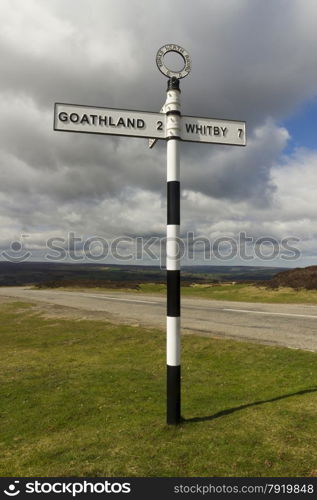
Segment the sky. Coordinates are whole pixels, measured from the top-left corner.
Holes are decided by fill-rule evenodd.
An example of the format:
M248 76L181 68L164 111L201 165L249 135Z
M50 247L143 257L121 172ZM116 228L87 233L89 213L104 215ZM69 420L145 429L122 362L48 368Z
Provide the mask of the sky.
M317 4L315 0L172 0L147 0L0 0L0 259L15 262L27 260L57 260L108 262L163 264L156 251L161 248L166 229L166 142L161 140L150 150L146 139L58 132L53 130L54 102L159 112L165 101L167 78L157 70L155 59L158 48L168 43L178 44L188 51L192 60L192 72L181 81L182 114L247 121L247 147L181 143L181 230L184 241L190 233L195 241L194 259L185 253L184 264L234 265L305 266L315 264L317 251L317 63ZM203 252L206 240L211 243L210 256Z

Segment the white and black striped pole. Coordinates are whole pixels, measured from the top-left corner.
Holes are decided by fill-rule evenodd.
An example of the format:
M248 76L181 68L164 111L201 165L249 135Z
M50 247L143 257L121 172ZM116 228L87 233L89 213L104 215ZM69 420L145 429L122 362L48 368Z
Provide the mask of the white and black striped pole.
M167 342L166 346L167 356L167 424L174 425L180 423L181 399L181 377L180 354L180 256L179 247L180 225L180 163L179 152L180 130L180 98L179 79L174 77L168 80L166 107L167 153L167 223L166 260L167 282Z
M160 48L156 57L156 62L159 69L168 78L167 97L164 107L166 115L167 163L167 219L166 260L167 282L167 322L166 326L167 332L166 344L167 364L167 424L176 425L181 422L181 372L180 353L181 349L180 334L180 246L179 242L180 232L180 162L179 149L181 137L181 113L179 80L189 74L191 67L191 63L189 55L186 50L177 45L169 44ZM182 71L173 71L167 68L163 58L167 52L176 52L182 57L184 64Z

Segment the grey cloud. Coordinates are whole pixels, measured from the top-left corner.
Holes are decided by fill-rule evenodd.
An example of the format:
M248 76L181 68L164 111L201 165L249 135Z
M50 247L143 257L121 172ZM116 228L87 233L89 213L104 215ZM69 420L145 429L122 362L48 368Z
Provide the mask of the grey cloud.
M317 9L315 1L287 0L201 0L185 3L181 0L155 2L96 0L92 3L79 0L50 0L46 2L15 0L4 0L0 8L1 23L0 54L2 73L0 84L0 191L10 203L0 201L2 212L23 228L50 227L65 229L75 226L85 232L89 230L130 233L134 230L156 234L164 230L165 177L165 144L159 144L149 152L146 140L117 138L52 132L53 102L66 102L132 109L159 110L165 99L166 80L155 67L155 53L162 44L175 41L187 48L193 60L192 74L181 83L183 114L247 120L249 140L246 148L182 144L182 184L185 191L207 199L219 218L224 217L223 202L233 207L227 220L235 220L235 212L240 203L246 203L254 232L265 216L263 207L275 207L278 184L272 173L287 142L287 134L275 121L287 117L303 102L316 94L317 68L315 62L317 35L314 22ZM208 230L208 216L204 214L183 195L184 225L195 221L196 214L204 219L204 230ZM216 211L215 200L222 209Z
M202 161L198 156L185 160L184 184L186 188L206 194L215 198L225 198L233 201L249 199L256 205L262 205L270 202L270 198L275 189L274 185L271 180L271 169L286 145L288 138L288 134L286 130L275 125L272 121L268 120L265 125L256 129L249 140L247 148L236 148L230 147L229 150L224 147L219 148Z
M183 83L187 112L191 114L207 114L247 120L252 124L261 122L264 114L278 117L293 110L301 99L314 95L317 72L314 62L314 50L317 44L317 36L312 22L316 9L314 2L307 0L304 7L301 1L251 0L222 2L202 0L185 6L183 1L152 3L133 0L129 2L95 1L93 12L89 3L71 0L67 2L46 2L45 9L50 14L45 17L43 29L56 36L55 42L46 40L47 50L36 52L32 44L30 50L24 50L25 38L22 33L16 43L6 39L1 45L1 57L4 70L0 87L31 95L42 106L49 108L54 100L121 107L129 107L133 103L139 108L153 106L159 109L164 93L165 81L155 67L155 54L160 45L174 38L191 52L193 63L193 72ZM38 9L39 4L32 1L35 15L43 15L43 7ZM25 26L25 37L32 36L31 28ZM54 30L50 26L56 22L62 25Z

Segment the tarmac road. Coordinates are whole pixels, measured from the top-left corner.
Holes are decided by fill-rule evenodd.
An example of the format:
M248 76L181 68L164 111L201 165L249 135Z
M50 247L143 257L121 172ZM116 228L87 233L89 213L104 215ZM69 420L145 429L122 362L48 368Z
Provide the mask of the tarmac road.
M317 351L317 305L266 304L224 301L216 301L197 298L182 298L182 332L213 337L223 337L241 340L246 340L263 344L277 345L306 350ZM7 297L14 297L20 300L57 305L82 311L91 312L102 312L110 321L165 328L165 320L166 310L165 297L153 295L112 291L106 292L63 291L57 290L35 290L25 287L0 287L0 296Z

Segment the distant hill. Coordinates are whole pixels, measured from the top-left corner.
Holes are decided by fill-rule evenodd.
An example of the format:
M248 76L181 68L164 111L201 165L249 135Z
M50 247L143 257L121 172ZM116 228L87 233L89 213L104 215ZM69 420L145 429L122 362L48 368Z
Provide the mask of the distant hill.
M130 265L122 266L110 264L78 263L30 262L15 263L0 261L0 286L45 285L49 283L54 286L61 286L76 282L77 285L98 286L109 285L109 282L113 282L113 286L117 287L119 282L126 282L130 284L147 283L158 283L165 282L165 270L157 266L146 266ZM204 283L230 281L240 281L257 282L270 279L277 273L286 268L263 267L257 266L183 266L182 271L182 283Z
M299 268L291 269L277 273L273 278L263 283L266 287L273 288L286 287L290 287L294 289L317 289L317 266L310 266L305 268Z

